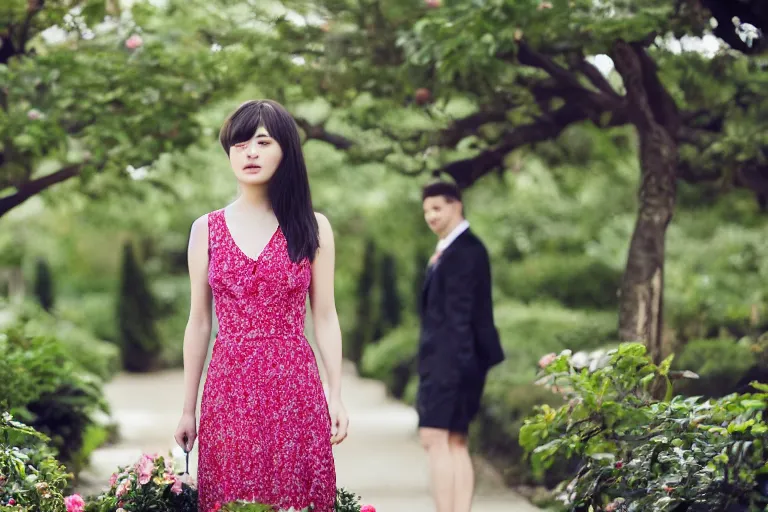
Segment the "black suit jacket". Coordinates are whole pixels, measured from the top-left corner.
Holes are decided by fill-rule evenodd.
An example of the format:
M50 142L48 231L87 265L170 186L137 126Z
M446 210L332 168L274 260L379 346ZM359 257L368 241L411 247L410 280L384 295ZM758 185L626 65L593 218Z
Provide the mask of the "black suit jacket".
M454 240L443 252L437 262L428 269L421 298L421 327L419 345L418 370L421 379L441 384L453 385L483 377L490 368L504 360L504 354L494 322L492 300L490 263L487 251L480 239L467 229Z

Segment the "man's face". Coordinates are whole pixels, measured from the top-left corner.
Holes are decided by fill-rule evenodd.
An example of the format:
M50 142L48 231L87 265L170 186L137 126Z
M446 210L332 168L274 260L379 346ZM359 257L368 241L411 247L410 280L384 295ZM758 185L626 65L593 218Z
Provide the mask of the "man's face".
M431 230L440 238L444 238L450 231L461 220L461 202L454 200L448 201L445 196L436 196L426 198L423 203L424 218Z

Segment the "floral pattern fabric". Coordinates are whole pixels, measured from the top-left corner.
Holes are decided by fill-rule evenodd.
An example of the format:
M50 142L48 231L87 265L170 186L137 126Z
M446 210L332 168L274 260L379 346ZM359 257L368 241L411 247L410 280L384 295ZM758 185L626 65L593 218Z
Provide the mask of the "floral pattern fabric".
M311 264L307 259L295 264L289 258L286 240L279 226L257 259L250 258L236 244L227 226L223 209L209 214L209 278L219 327L203 391L198 436L199 448L198 477L200 512L210 512L217 504L239 499L301 509L312 504L318 512L331 512L334 506L336 482L328 407L314 354L304 334L306 299L311 279Z

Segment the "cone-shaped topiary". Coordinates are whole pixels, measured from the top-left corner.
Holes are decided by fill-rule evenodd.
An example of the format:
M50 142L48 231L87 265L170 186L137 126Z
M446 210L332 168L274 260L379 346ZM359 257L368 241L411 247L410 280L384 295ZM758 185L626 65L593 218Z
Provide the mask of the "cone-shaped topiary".
M34 292L37 299L40 304L45 310L49 312L53 309L55 298L53 278L49 265L45 259L41 258L37 260L34 287Z
M123 357L124 368L129 371L136 372L148 371L156 367L161 351L161 342L155 324L157 314L155 300L149 287L144 273L135 256L132 244L128 242L124 245L122 271L117 312L119 336Z

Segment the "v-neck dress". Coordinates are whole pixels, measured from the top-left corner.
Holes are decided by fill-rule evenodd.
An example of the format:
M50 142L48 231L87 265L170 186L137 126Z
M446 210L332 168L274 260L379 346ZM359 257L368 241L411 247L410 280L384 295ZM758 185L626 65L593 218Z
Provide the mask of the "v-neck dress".
M208 512L216 506L234 500L255 501L280 507L301 509L313 505L318 512L331 512L335 506L336 478L332 449L330 418L316 360L304 333L306 300L311 278L311 265L308 259L295 263L290 260L284 235L279 226L256 259L249 257L238 246L229 231L223 209L209 214L209 262L208 279L215 302L215 312L219 325L202 397L198 434L199 452L198 469L199 511Z

